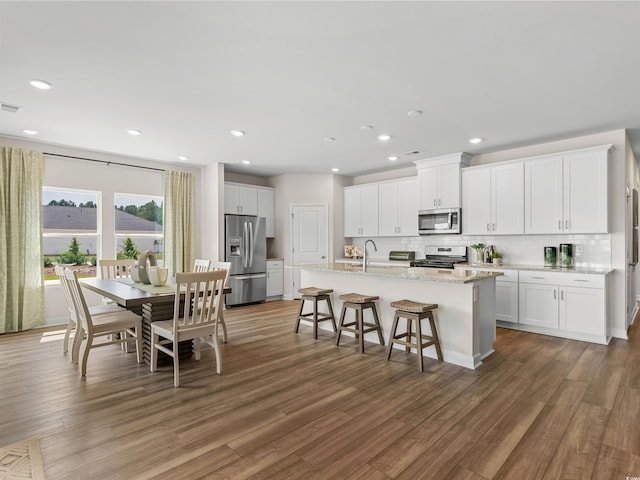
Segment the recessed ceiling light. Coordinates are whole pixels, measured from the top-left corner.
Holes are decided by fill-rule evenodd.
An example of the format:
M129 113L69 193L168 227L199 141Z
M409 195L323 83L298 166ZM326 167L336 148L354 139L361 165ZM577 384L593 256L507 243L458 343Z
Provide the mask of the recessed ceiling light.
M469 142L473 144L477 144L483 141L483 139L478 137L473 138L469 139Z
M422 115L423 112L420 110L413 110L408 112L408 116L414 117Z
M141 134L142 132L138 130L134 129L128 129L127 132L128 133L131 135L136 136Z
M387 158L389 159L387 160L394 161L398 160L398 156L392 155Z
M370 130L372 130L374 127L371 125L363 125L362 127L361 125L361 130L365 131Z
M184 156L178 156L178 159L182 161L188 161L188 157Z
M231 130L230 132L233 136L240 137L244 136L246 133L245 131L239 130Z
M43 90L47 90L52 88L52 85L46 81L34 79L35 80L30 81L30 85L31 85L36 88Z
M335 168L335 167L330 170L335 173L340 171L340 169L339 168Z
M379 134L377 138L381 141L389 141L392 137L391 135L387 134Z
M28 129L23 129L22 132L29 135L36 135L38 132L34 130Z
M326 142L334 142L336 140L335 137L325 137L323 140Z
M242 162L244 165L248 165L251 164L251 161L247 160L242 160Z

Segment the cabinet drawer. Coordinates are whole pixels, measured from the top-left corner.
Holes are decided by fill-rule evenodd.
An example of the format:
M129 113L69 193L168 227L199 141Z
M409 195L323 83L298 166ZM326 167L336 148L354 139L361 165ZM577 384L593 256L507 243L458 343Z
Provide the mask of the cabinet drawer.
M558 281L558 274L545 272L533 271L523 271L522 269L519 273L519 281L524 283L545 284L550 284L557 285Z
M284 266L284 262L281 260L270 260L266 262L266 265L267 271L282 270L283 270Z
M564 286L570 286L592 288L604 288L605 284L605 275L569 273L559 272L557 273L553 272L519 271L519 282L539 284L550 284Z
M519 274L518 270L504 270L496 269L493 271L502 272L504 276L496 277L496 281L499 282L511 282L509 283L518 282L519 280Z

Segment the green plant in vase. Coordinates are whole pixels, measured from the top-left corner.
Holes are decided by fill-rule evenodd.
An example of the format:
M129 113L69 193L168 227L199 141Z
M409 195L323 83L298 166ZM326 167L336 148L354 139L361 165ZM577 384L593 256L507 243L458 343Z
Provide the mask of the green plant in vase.
M475 250L476 259L476 263L482 263L483 261L483 255L485 247L485 243L478 243L470 245L472 246L470 247Z
M498 250L494 250L491 254L492 262L495 264L499 264L502 262L503 254L503 253Z

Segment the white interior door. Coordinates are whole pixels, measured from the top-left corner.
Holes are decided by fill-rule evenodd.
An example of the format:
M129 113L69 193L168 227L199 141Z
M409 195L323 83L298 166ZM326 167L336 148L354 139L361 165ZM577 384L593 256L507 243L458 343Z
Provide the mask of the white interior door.
M294 267L304 264L328 262L328 238L327 205L291 205L292 257ZM301 297L297 290L301 288L299 268L294 268L292 278L292 292L294 300Z

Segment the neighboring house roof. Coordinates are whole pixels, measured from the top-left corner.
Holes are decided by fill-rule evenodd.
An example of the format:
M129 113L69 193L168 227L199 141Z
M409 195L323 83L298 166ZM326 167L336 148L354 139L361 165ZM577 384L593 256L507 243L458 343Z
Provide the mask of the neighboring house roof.
M55 206L45 205L43 208L43 226L44 230L58 230L95 231L97 228L97 208L83 208L63 206ZM156 223L119 210L115 210L116 231L155 232L162 231L162 226Z

